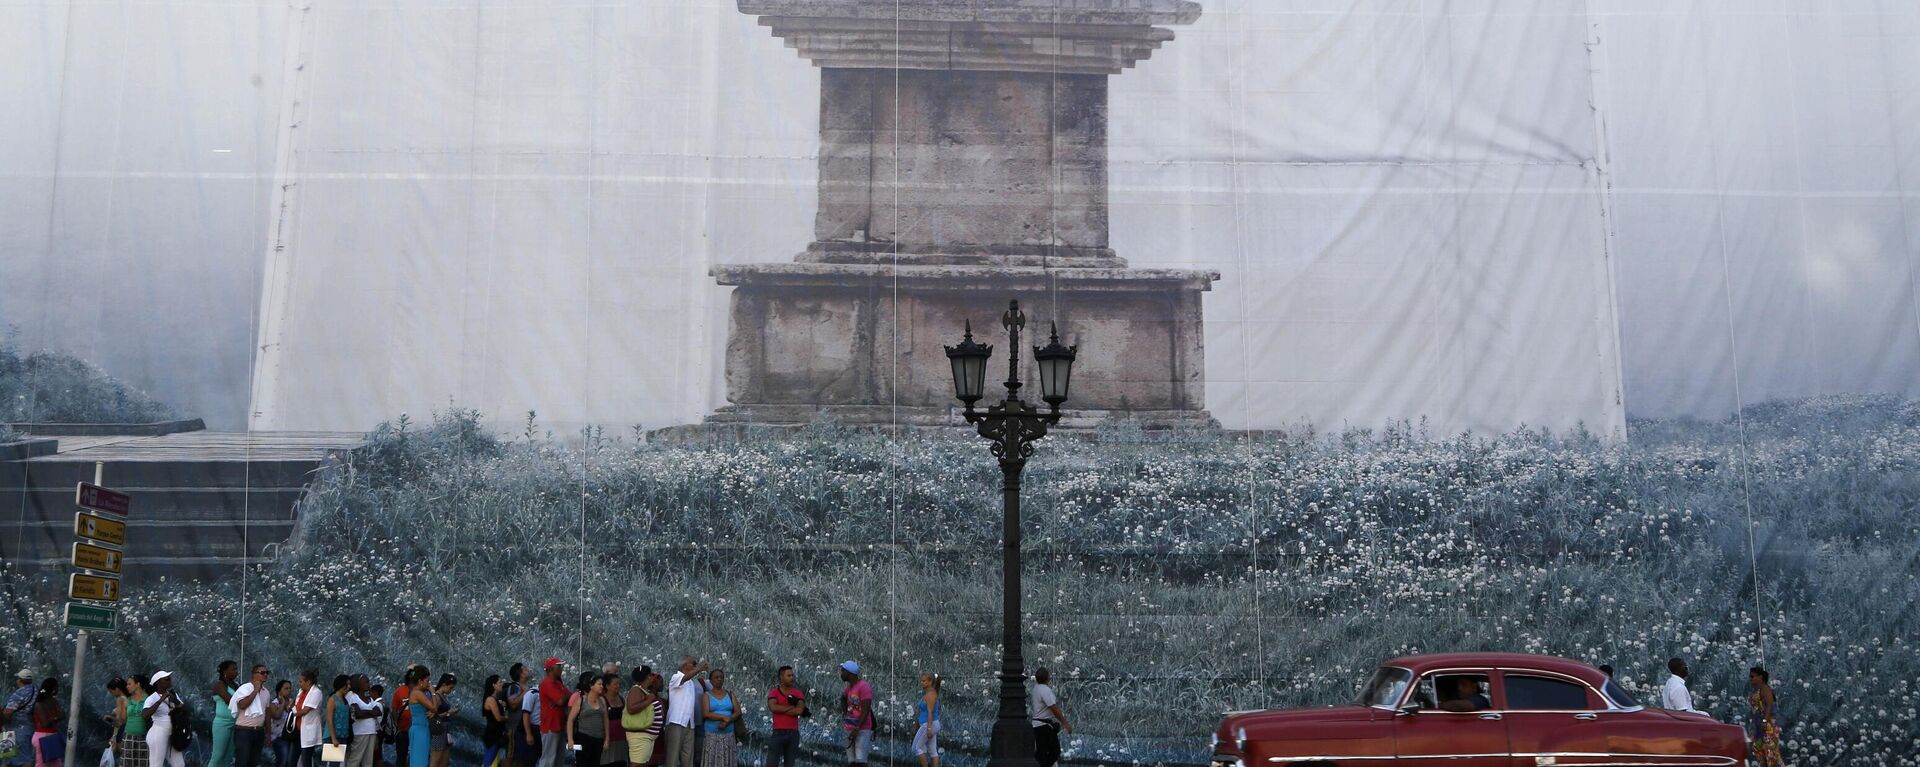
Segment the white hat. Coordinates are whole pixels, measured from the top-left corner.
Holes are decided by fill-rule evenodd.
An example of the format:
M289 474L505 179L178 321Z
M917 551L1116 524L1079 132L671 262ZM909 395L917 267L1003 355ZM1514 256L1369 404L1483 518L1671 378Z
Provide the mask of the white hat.
M33 674L31 669L23 668L15 674L16 679L27 680L33 680Z
M159 671L153 675L149 683L150 684L156 684L163 679L169 678L171 676L170 672L164 671Z

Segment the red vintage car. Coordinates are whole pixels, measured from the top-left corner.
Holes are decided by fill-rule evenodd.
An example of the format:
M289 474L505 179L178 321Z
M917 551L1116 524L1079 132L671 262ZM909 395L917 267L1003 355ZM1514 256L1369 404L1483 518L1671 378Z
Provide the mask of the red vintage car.
M1367 765L1454 767L1535 767L1541 765L1600 767L1728 767L1746 764L1747 742L1744 730L1700 714L1644 708L1612 680L1586 664L1545 656L1497 653L1455 653L1404 657L1388 661L1367 681L1353 705L1322 708L1229 713L1215 733L1214 767L1341 767Z

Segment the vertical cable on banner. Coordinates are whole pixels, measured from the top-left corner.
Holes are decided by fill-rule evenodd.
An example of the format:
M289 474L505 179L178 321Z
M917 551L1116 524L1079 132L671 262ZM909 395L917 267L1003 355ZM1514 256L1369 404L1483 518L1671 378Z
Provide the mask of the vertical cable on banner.
M242 514L239 573L240 588L238 616L238 647L237 658L247 659L247 619L249 603L249 585L252 565L251 544L251 472L253 460L254 421L249 417L246 421L243 463ZM258 132L250 132L250 157L256 160L259 156ZM124 100L124 76L121 81L121 92L116 97L116 114L113 123L116 127L120 124L119 104ZM261 210L255 197L253 224L254 231L260 231ZM258 344L249 343L249 376L253 373L253 364ZM118 162L118 133L116 129L114 160ZM257 262L254 284L258 285ZM123 31L125 14L121 14ZM254 13L259 14L261 9L257 6ZM264 71L265 67L259 65L258 69Z
M1722 291L1730 359L1730 376L1734 398L1733 415L1738 437L1741 468L1741 485L1754 605L1753 627L1759 661L1765 663L1766 641L1761 575L1758 569L1752 497L1752 457L1744 410L1745 401L1741 377L1741 359L1732 294L1730 257L1728 253L1726 222L1726 190L1720 167L1720 142L1716 139L1709 157L1709 164L1713 174L1715 207L1714 216L1718 256L1722 270ZM1688 8L1701 37L1703 77L1711 84L1713 74L1706 26L1702 20L1699 2L1695 0Z
M1255 629L1254 633L1256 677L1261 707L1269 707L1268 659L1264 649L1265 631L1259 559L1260 505L1256 496L1259 468L1250 460L1244 475L1249 566L1249 586ZM1234 249L1242 275L1252 274L1241 207L1243 149L1238 130L1229 134L1229 195L1232 206ZM1250 320L1247 300L1239 303L1240 340L1238 344L1243 383L1238 394L1244 427L1251 426L1251 388L1254 383L1248 339ZM1238 45L1227 45L1228 71L1234 73L1228 87L1230 115L1237 117L1244 115L1246 96ZM1250 427L1247 438L1239 441L1239 450L1250 459L1257 455Z
M586 570L587 552L587 520L590 507L589 474L597 444L593 421L595 411L592 406L594 383L591 373L594 355L585 353L582 357L582 406L584 413L580 450L580 581L577 588L581 621L577 636L577 657L583 668L590 667L585 648L588 626L588 610ZM598 49L600 5L592 5L588 45L589 96L588 100L587 139L588 149L585 172L587 227L589 233L595 230L596 214L594 159L597 155L599 87ZM593 295L594 238L589 234L586 245L588 253L584 286L584 330L575 339L586 338L589 346L593 327L594 304Z
M887 498L890 527L889 540L891 544L888 571L888 678L885 684L890 700L899 681L897 673L899 621L898 617L899 575L902 547L899 537L899 416L898 387L901 244L900 171L900 105L902 28L900 0L895 0L894 29L893 106L893 230L891 240L891 322L889 361L890 378L888 385L890 408ZM886 762L889 767L894 763L893 749L886 749ZM869 240L873 224L869 221ZM875 708L874 702L869 702L869 709ZM869 189L873 182L869 173ZM877 724L879 719L870 712Z
M1059 61L1064 52L1061 48L1063 43L1059 33L1059 2L1056 0L1051 10L1049 31L1055 48L1054 56L1049 57L1050 78L1046 104L1049 128L1046 133L1048 166L1053 178L1047 189L1049 224L1048 239L1042 251L1042 266L1048 300L1048 316L1056 322L1060 317L1057 274L1053 260L1057 247L1061 244L1058 215L1058 192L1063 180L1055 150L1060 139L1058 120L1060 107L1059 90Z

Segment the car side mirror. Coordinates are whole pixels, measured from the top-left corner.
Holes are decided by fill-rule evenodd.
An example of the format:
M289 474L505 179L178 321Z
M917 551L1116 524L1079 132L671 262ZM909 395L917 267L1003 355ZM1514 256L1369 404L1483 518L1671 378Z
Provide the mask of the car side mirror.
M1423 707L1417 702L1409 702L1398 708L1397 715L1411 715L1419 713Z

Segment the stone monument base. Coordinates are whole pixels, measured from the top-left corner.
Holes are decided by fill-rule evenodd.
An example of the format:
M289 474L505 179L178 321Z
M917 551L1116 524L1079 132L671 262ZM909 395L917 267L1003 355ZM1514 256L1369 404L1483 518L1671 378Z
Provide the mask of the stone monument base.
M1031 266L774 263L717 267L711 272L720 284L733 287L726 359L727 405L708 418L708 424L799 424L828 419L851 425L888 424L939 426L961 423L944 346L958 342L969 319L979 341L996 345L988 392L997 399L1008 353L999 319L1008 299L1018 299L1029 317L1021 355L1023 380L1036 381L1030 347L1045 344L1049 322L1057 322L1062 343L1079 344L1065 428L1087 428L1113 418L1134 418L1150 428L1212 425L1203 396L1204 359L1201 296L1220 275L1211 271L1101 268L1050 269Z

